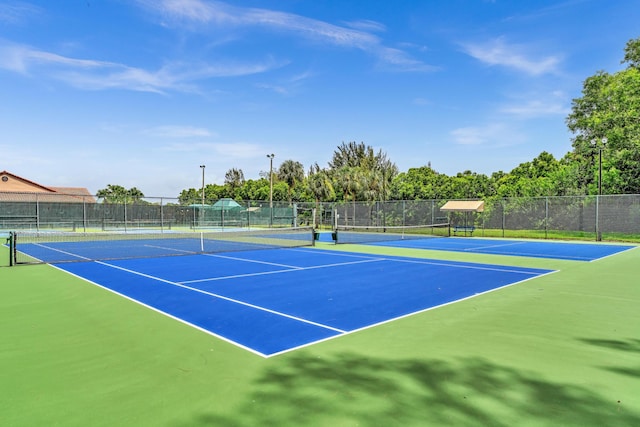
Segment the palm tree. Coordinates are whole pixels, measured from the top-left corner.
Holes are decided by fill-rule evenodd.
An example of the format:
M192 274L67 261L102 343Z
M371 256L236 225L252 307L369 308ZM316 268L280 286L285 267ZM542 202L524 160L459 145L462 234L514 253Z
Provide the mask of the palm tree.
M353 201L353 212L354 226L355 224L355 204L358 193L362 187L362 175L360 167L351 167L347 166L339 169L336 177L338 181L338 185L342 188L344 194L345 208L345 225L348 225L348 218L346 201L347 203L349 199Z
M331 201L335 199L335 191L330 178L327 172L318 168L316 172L309 175L307 182L308 187L315 199L316 205L316 214L319 212L320 201ZM315 221L313 222L317 224L319 222Z
M373 156L373 150L370 146L365 146L364 142L358 143L354 141L347 143L342 143L334 153L332 160L329 163L329 167L334 170L338 170L344 167L356 167L363 166L363 163L366 163L366 158Z
M128 200L134 203L138 201L144 197L144 195L141 190L140 190L135 187L130 188L132 189L127 190L126 194Z
M292 203L292 193L295 186L298 182L302 182L304 179L304 168L302 163L292 160L285 160L281 165L277 173L278 178L286 183L288 187L288 195L290 206Z

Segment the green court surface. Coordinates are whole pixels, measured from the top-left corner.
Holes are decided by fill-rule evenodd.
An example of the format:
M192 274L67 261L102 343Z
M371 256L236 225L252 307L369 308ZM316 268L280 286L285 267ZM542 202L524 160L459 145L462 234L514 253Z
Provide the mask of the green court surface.
M0 267L0 384L0 419L5 426L228 426L232 427L289 426L640 426L640 249L634 249L593 263L345 245L343 250L555 269L559 272L268 359L265 359L47 265ZM348 287L349 277L335 277Z

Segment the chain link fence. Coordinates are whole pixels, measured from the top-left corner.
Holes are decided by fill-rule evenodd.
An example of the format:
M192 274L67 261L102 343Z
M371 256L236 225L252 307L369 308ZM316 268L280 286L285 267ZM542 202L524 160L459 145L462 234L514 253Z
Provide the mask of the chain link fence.
M640 195L619 195L492 199L485 201L484 212L445 212L440 210L446 200L368 202L302 203L274 202L272 207L266 201L242 201L222 199L210 205L181 205L176 198L146 198L118 203L112 203L97 197L75 196L71 202L68 196L58 201L54 194L40 195L36 193L0 193L0 230L73 231L89 232L102 231L177 230L207 228L285 227L309 225L330 230L336 226L413 226L443 223L475 227L475 236L496 237L551 238L640 241Z
M211 205L204 204L180 205L178 199L166 198L146 198L115 203L96 197L77 196L70 202L68 196L62 201L56 201L53 195L40 196L36 193L0 193L0 230L71 231L94 232L98 231L175 230L211 228L289 227L298 225L296 215L299 210L285 202L274 202L272 206L267 202L242 201L238 202L230 199L223 199Z
M474 227L476 236L558 239L577 239L623 241L640 241L640 195L607 195L605 196L582 196L492 199L485 201L484 212L445 212L440 210L447 200L368 202L334 203L333 224L343 226L412 226L434 224L447 222L454 226ZM327 224L325 220L317 224Z

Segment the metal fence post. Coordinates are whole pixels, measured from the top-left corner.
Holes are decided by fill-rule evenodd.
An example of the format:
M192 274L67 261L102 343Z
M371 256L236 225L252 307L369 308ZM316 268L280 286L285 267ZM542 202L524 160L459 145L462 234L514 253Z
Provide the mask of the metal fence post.
M548 232L549 212L549 200L548 196L546 197L545 198L545 219L544 223L545 235L545 239L549 238L548 237Z
M602 237L599 224L599 213L600 195L597 195L596 198L595 219L595 221L596 241L601 241Z

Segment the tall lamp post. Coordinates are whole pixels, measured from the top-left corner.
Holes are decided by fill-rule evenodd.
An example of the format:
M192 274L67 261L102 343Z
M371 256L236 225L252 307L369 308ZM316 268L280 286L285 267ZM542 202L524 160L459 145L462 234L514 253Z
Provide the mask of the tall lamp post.
M267 156L270 160L270 175L269 173L270 181L270 200L269 198L270 204L269 203L270 208L270 227L272 226L273 220L273 158L276 156L272 153L273 154L268 154Z
M205 165L199 165L202 170L202 188L201 193L202 191L201 198L202 201L201 206L201 213L200 218L201 222L204 221L204 215L205 195Z
M605 136L601 141L601 145L599 145L597 140L595 138L591 141L593 146L598 148L599 152L599 172L598 191L598 195L602 195L602 156L603 150L607 144L608 140Z
M591 140L592 146L598 149L599 155L599 164L598 187L598 197L596 207L596 237L597 241L602 241L602 234L600 230L599 223L599 210L600 196L602 196L602 158L603 150L606 146L608 140L605 136L600 140L601 144L598 144L599 141L595 138Z

